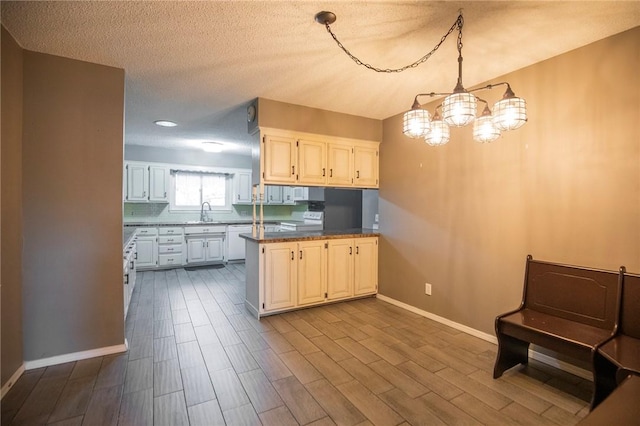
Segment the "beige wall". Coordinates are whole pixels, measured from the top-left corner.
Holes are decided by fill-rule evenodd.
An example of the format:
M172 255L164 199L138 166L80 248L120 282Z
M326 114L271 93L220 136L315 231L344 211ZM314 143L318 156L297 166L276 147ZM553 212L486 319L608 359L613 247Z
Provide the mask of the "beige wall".
M382 141L382 122L378 120L302 106L285 103L262 98L258 98L258 126L267 127L333 136L376 141Z
M23 51L3 26L1 30L2 55L1 64L1 123L1 191L1 258L1 297L1 383L3 387L23 363L22 328L22 146L22 108L23 104L22 93Z
M23 277L24 357L27 361L115 345L124 344L122 268L122 181L124 102L124 70L30 51L24 51L23 197L24 227Z
M497 141L485 146L472 141L472 126L452 130L451 142L443 147L429 147L424 142L404 137L401 132L401 114L385 120L380 159L380 225L383 236L380 248L380 293L478 330L492 334L495 315L518 306L521 297L525 256L529 253L539 259L616 270L621 265L640 273L640 56L640 31L639 27L496 79L509 81L515 93L528 101L529 121L523 128L505 134ZM500 89L480 95L493 103L502 95ZM424 294L424 282L433 284L432 297Z

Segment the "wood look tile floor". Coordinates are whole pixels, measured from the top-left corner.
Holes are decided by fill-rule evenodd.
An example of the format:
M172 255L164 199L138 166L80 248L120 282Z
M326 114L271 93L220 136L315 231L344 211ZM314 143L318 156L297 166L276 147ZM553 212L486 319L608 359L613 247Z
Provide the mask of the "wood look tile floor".
M221 269L155 271L139 273L126 324L126 335L130 346L129 352L26 371L1 402L2 425L223 425L365 425L522 424L573 425L588 413L590 382L536 362L510 371L498 380L491 379L496 346L371 297L257 319L244 309L244 264L230 264Z

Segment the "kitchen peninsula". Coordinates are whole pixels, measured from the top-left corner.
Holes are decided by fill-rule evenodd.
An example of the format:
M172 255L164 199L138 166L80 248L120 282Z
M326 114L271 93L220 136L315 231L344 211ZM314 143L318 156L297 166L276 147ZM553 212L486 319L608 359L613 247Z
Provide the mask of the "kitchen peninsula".
M354 228L343 230L278 233L264 233L260 237L242 233L241 238L246 239L246 293L245 306L256 317L343 300L374 295L378 288L378 241L379 233L371 229Z

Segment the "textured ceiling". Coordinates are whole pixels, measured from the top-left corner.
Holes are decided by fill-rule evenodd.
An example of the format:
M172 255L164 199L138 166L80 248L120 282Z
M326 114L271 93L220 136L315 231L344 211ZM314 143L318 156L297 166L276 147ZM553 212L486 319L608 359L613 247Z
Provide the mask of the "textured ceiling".
M460 2L400 1L224 1L132 2L128 1L68 2L1 1L2 23L25 49L123 68L126 72L126 117L125 140L126 144L189 148L198 146L201 140L221 140L241 151L247 147L245 107L254 98L259 97L384 120L409 108L417 92L450 91L455 84L457 70L455 33L423 66L398 74L378 74L358 66L342 53L323 27L314 22L314 15L323 9L335 12L338 18L332 29L349 49L365 61L384 68L402 66L426 54L455 21L458 9L464 10L464 83L467 87L640 25L640 1L566 2L474 1ZM180 123L177 128L165 129L151 124L158 119L169 119Z

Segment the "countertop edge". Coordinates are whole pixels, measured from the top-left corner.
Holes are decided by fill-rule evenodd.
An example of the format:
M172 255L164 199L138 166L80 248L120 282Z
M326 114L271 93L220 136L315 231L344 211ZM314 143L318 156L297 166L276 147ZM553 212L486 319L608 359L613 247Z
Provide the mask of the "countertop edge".
M264 233L263 238L255 237L249 234L240 234L240 237L252 242L259 243L267 243L289 242L302 241L325 240L336 239L355 238L380 237L381 234L375 230L364 228L357 228L338 231L322 231L300 232L280 232Z

